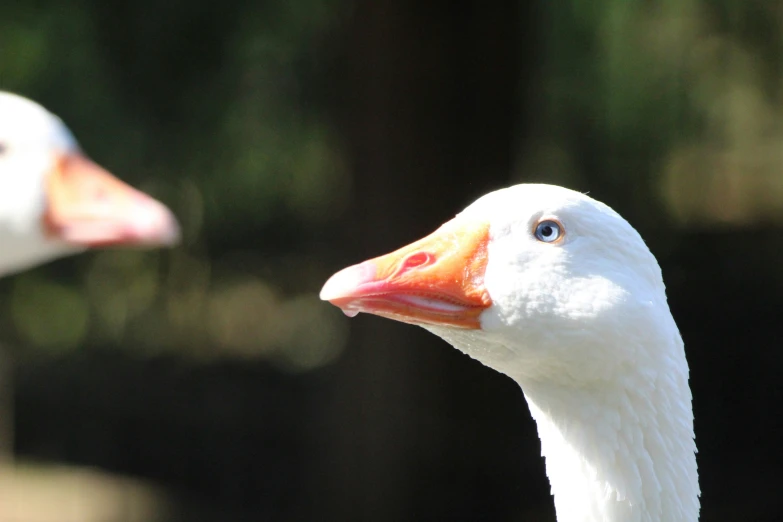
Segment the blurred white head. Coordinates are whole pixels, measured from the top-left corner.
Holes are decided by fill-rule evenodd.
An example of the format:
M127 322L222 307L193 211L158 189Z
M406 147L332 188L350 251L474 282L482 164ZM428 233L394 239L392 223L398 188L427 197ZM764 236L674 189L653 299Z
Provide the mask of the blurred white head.
M74 137L60 119L32 101L11 93L0 92L0 277L44 262L88 248L115 245L163 246L177 243L179 236L179 227L172 213L161 203L122 182L87 158L81 151Z

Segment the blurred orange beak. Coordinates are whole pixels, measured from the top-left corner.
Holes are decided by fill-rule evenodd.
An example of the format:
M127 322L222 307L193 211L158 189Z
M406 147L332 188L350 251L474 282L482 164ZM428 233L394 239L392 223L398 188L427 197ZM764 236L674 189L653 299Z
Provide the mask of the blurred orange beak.
M179 227L175 218L168 208L156 200L124 183L81 154L71 153L57 157L54 167L47 177L45 185L46 209L43 219L43 226L46 235L77 246L90 247L125 245L154 246L166 246L175 244L179 238Z
M480 328L479 315L493 303L483 283L487 259L488 224L460 223L455 220L446 224L429 236L389 254L343 269L328 280L321 291L320 297L339 307L349 316L365 312L408 323L448 326L472 329Z

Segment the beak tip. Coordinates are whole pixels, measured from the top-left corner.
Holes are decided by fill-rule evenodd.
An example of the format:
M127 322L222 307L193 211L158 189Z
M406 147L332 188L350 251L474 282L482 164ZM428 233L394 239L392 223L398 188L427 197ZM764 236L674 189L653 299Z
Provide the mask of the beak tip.
M348 267L336 273L329 278L323 286L319 295L321 300L332 302L350 297L355 293L358 286L369 281L373 280L376 270L374 265L370 261Z
M148 200L147 204L142 205L137 213L135 226L138 237L142 238L142 242L155 246L163 246L172 247L177 245L181 239L181 230L178 221L172 212L164 205L155 200Z
M333 274L326 282L319 293L319 297L321 300L330 302L340 297L344 296L347 286L345 283L345 277L343 277L344 270Z
M182 238L181 227L172 212L167 210L168 217L166 223L163 228L163 233L161 236L161 242L163 246L174 247L180 243Z

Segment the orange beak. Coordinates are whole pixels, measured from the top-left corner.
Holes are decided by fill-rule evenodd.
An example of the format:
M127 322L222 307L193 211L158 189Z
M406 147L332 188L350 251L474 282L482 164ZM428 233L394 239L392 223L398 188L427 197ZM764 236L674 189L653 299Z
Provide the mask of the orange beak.
M483 283L487 260L488 224L462 223L455 220L446 224L429 236L389 254L343 269L328 280L321 291L320 297L339 307L349 316L365 312L412 324L440 325L472 329L480 328L479 315L493 303Z
M89 247L124 245L163 246L175 244L179 238L179 227L175 218L168 208L156 200L124 183L81 154L71 153L57 157L54 167L47 177L45 186L46 198L46 209L43 218L43 226L46 235L74 245Z

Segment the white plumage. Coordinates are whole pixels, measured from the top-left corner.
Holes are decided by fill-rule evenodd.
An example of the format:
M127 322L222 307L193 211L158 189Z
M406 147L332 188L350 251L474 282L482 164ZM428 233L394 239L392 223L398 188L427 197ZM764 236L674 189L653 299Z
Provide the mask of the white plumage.
M537 425L559 521L696 521L699 515L699 493L688 370L681 338L669 310L659 265L637 232L613 210L583 194L550 185L518 185L483 196L435 233L395 252L337 272L325 285L320 296L353 314L364 311L423 326L463 352L514 379L520 385Z

